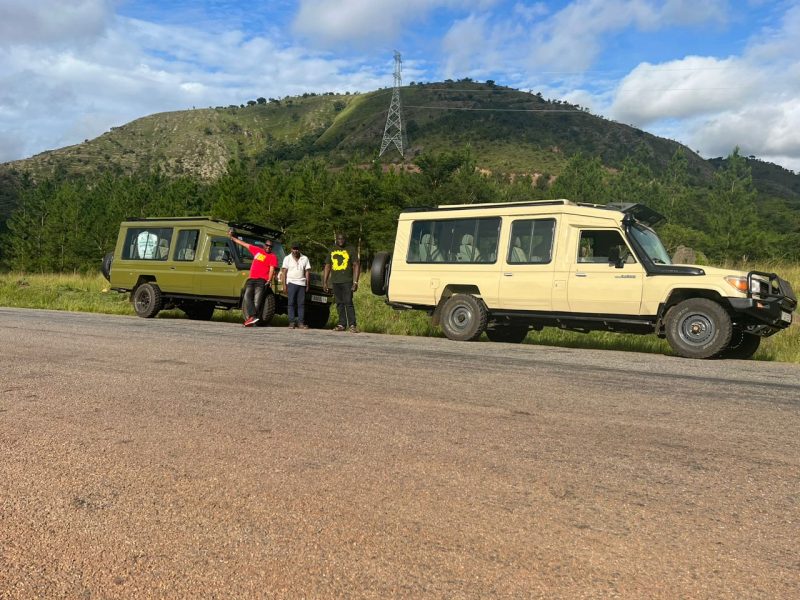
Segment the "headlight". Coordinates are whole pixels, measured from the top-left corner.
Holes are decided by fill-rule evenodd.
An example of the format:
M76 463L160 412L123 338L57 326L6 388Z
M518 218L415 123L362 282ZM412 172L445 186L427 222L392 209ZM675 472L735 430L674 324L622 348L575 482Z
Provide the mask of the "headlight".
M739 291L746 294L748 290L747 277L735 276L727 276L723 279L733 287Z
M768 290L768 282L757 276L752 276L749 291L753 295L760 295L765 294ZM747 277L737 276L726 276L724 279L734 288L743 293L748 293L748 286Z

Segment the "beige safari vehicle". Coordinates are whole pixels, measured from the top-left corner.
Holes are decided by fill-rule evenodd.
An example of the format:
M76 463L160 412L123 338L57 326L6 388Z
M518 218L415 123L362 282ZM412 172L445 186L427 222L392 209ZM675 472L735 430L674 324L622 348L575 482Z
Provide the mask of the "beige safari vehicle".
M701 266L673 264L652 227L664 218L644 205L585 205L563 200L475 205L444 205L434 209L410 209L400 213L393 254L379 252L372 264L371 281L373 294L386 295L388 304L397 309L425 309L451 340L476 340L484 333L495 342L521 342L529 331L549 326L581 332L599 330L664 336L677 355L693 358L748 358L756 352L761 339L789 326L797 303L790 284L773 273L747 272Z

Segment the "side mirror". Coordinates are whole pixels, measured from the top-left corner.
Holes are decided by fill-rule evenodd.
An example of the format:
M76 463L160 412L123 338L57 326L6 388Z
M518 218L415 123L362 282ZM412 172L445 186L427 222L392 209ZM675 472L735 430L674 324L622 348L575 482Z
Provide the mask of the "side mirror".
M608 258L609 264L613 264L615 268L620 269L624 267L625 261L620 255L620 250L619 246L613 246L609 248L609 256Z

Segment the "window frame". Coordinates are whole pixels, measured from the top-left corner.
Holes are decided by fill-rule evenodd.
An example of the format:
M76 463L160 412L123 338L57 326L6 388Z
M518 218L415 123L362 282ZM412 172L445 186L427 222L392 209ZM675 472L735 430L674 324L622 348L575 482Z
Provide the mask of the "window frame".
M407 264L444 265L492 265L497 263L499 253L495 250L494 260L468 261L462 261L446 259L440 261L412 259L412 244L416 242L414 234L415 227L419 224L425 224L429 226L428 230L420 233L420 237L426 233L433 235L434 231L438 224L454 222L474 221L471 233L473 240L473 253L472 258L474 258L476 248L480 251L478 233L481 222L496 221L496 234L495 241L496 249L499 248L500 236L502 225L502 218L498 216L487 216L485 217L468 217L441 219L419 219L411 222L410 235L405 259ZM462 232L462 236L467 234Z
M554 242L556 237L557 219L553 217L530 218L526 217L510 221L508 247L506 255L506 264L510 266L527 265L547 265L553 263L553 251L555 246ZM514 235L514 226L518 223L526 223L547 222L551 222L552 224L548 257L548 261L532 261L510 262L511 254L513 246ZM535 228L530 233L532 239ZM528 255L530 259L530 253Z
M588 265L592 264L599 265L605 265L612 264L607 255L605 261L580 261L581 244L584 232L593 232L616 233L622 242L622 245L629 251L623 265L634 264L638 264L639 262L625 235L621 230L614 228L592 227L583 227L578 229L577 248L575 259L575 264L584 265Z
M128 227L126 231L124 244L122 250L121 259L126 260L148 262L165 262L169 260L169 256L173 251L174 246L172 242L174 235L175 227L145 227ZM131 256L134 247L138 255L138 237L144 233L149 233L156 236L157 240L153 248L153 257L147 257ZM160 242L166 239L168 243L168 250L166 256L162 257L157 257ZM168 235L163 234L168 231Z
M194 262L198 257L198 249L200 238L200 229L179 229L177 232L177 236L175 246L175 257L172 259L177 262ZM195 235L193 250L193 259L178 258L178 255L181 249L181 241L183 234L188 234L193 232ZM185 250L189 248L187 247L182 249Z

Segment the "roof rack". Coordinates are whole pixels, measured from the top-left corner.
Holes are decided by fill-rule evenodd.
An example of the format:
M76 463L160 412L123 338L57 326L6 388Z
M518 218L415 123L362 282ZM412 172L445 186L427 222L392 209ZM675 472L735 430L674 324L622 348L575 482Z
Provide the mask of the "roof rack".
M267 236L279 239L283 237L283 233L279 230L257 224L244 222L244 223L231 222L206 216L190 216L186 217L130 217L125 219L125 221L132 222L183 222L190 221L195 222L200 221L204 221L221 224L227 227L251 233L260 236Z
M574 204L570 201L565 199L560 199L556 200L529 201L515 202L489 203L441 205L435 207L410 207L402 210L401 213L433 211L451 211L494 208L524 207L562 205L567 205Z

